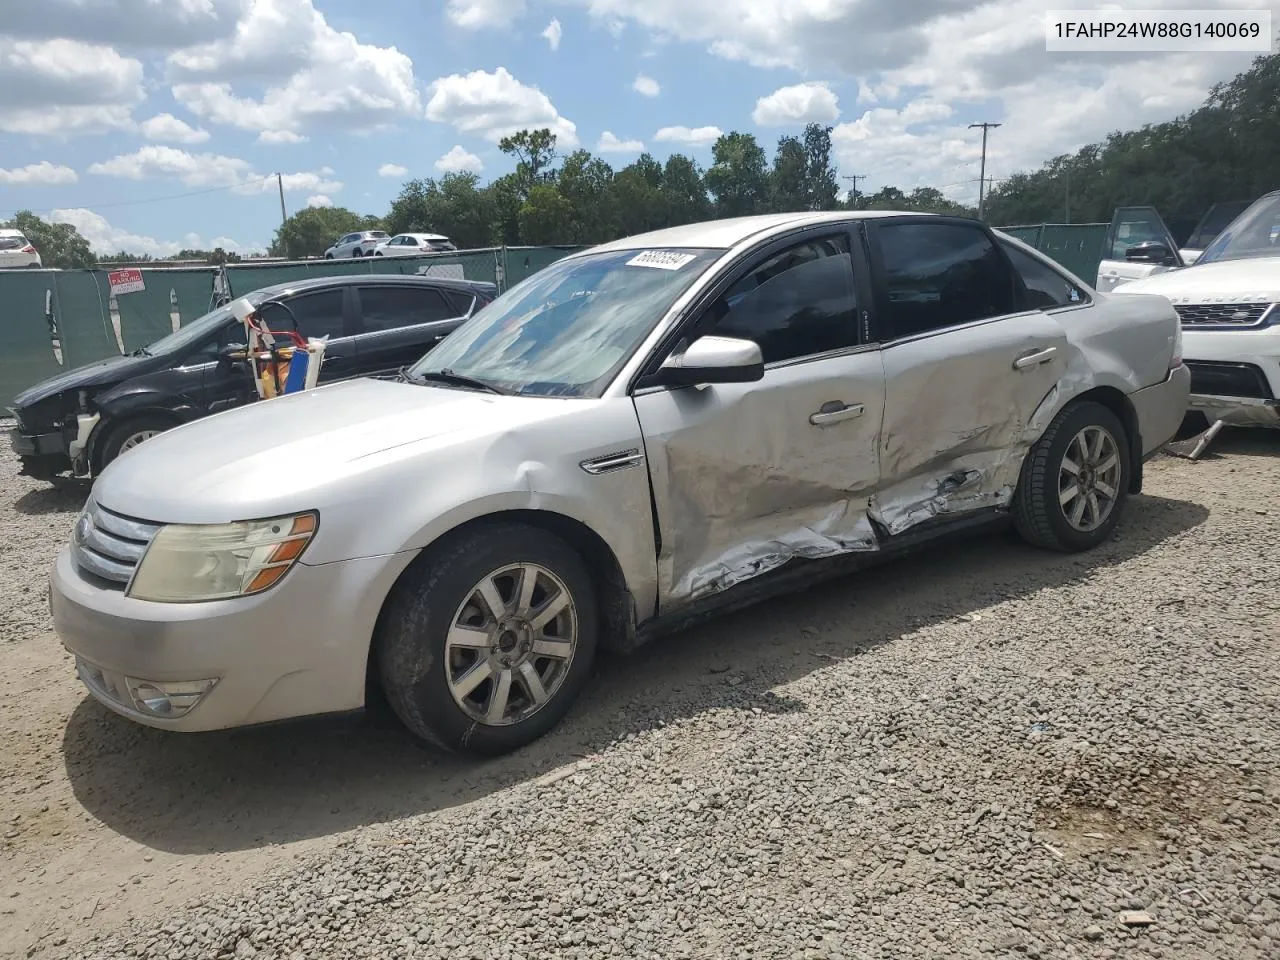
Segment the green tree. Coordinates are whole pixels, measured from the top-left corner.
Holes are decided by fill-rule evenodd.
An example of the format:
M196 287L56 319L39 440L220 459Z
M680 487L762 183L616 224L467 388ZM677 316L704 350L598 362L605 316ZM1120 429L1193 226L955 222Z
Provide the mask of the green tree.
M561 244L567 242L575 227L575 212L572 203L562 195L555 185L547 183L536 184L530 191L528 198L520 208L518 218L521 238L526 244L539 245Z
M5 226L20 230L39 253L44 267L67 269L94 267L98 261L87 241L73 225L65 223L52 223L44 220L29 210L20 210Z
M486 188L485 192L490 212L489 242L494 245L516 245L522 242L519 220L520 211L523 201L520 182L516 174L512 173L496 179Z
M673 154L668 159L663 171L660 188L666 215L666 227L702 221L709 218L712 212L712 205L708 196L706 180L696 162L682 154Z
M479 188L479 176L470 172L446 173L439 182L431 179L414 179L406 182L385 219L387 232L394 234L405 232L432 232L447 235L459 248L474 248L489 245L492 229L492 203L488 192Z
M373 216L361 215L342 207L309 207L298 211L287 219L276 231L270 247L270 256L286 256L294 259L319 256L343 234L358 230L381 229L381 219Z
M753 135L734 131L721 136L713 146L713 164L703 178L706 186L715 198L715 209L718 216L725 217L750 215L761 212L768 202L769 188L765 151L759 145Z
M807 199L807 209L817 211L833 210L839 208L839 188L836 170L831 160L832 148L832 127L810 122L805 128L803 135L803 146L806 160L805 183Z
M587 150L578 150L566 157L557 179L558 191L573 207L573 227L567 242L586 244L595 244L616 238L618 234L616 199L614 195L614 172L606 162L592 156Z
M770 209L776 212L797 212L809 209L809 201L807 177L808 169L808 160L805 149L800 140L792 136L784 136L779 139L774 158L770 181Z
M663 168L650 154L644 153L636 161L616 173L613 182L613 192L617 213L617 233L623 237L658 229L668 224L669 212L666 195L663 190Z
M517 161L516 176L521 198L527 198L533 186L547 181L552 178L551 165L555 160L557 137L549 128L523 130L499 140L499 149L505 154L515 157Z

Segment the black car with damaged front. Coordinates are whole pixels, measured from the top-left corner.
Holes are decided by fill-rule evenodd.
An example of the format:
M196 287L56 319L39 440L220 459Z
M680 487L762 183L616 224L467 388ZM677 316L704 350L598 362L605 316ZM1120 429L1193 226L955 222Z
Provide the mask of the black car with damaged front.
M110 358L57 375L22 392L8 405L16 420L10 439L26 475L49 481L61 476L92 477L126 450L171 427L258 399L248 365L233 357L244 348L245 330L225 305L129 355ZM498 296L495 284L435 277L367 274L306 280L266 287L248 295L271 330L295 330L303 336L329 338L320 372L321 383L363 376L389 376L414 363L465 319Z

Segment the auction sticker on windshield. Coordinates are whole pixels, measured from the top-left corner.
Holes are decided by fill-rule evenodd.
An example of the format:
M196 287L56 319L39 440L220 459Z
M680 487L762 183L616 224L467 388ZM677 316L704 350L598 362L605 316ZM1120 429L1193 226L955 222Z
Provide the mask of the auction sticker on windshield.
M697 258L692 254L657 250L649 250L641 253L626 262L626 265L646 267L676 271Z

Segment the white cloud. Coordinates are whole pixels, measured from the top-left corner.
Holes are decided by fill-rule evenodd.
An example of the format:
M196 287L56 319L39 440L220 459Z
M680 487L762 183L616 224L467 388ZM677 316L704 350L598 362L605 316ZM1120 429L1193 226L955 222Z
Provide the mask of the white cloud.
M355 131L372 130L421 111L421 101L411 59L396 48L361 43L352 33L335 31L309 0L255 0L237 24L234 36L171 53L167 62L174 98L191 112L211 122L249 130L299 134L312 127L326 126Z
M456 145L436 161L434 165L436 171L442 174L466 172L479 173L483 170L483 164L480 157L467 151L460 145Z
M308 137L289 130L264 130L257 136L257 142L264 145L290 145L308 142Z
M395 178L405 176L408 172L408 168L398 164L390 163L384 163L378 168L377 173L379 177Z
M553 52L558 50L562 39L562 28L559 20L553 18L545 29L540 34L548 43Z
M560 115L548 97L537 88L521 84L505 67L498 67L493 73L477 70L465 75L455 74L438 79L431 84L426 113L427 119L451 124L460 132L482 136L494 142L521 129L549 128L558 138L561 145L576 146L578 142L575 124Z
M139 129L148 140L193 144L205 142L211 137L207 130L194 128L182 120L168 113L161 113L142 122Z
M632 86L635 91L646 97L655 97L659 95L661 89L659 83L653 78L643 74L638 74L633 82Z
M209 153L195 154L169 146L147 145L130 154L119 155L109 160L95 163L87 169L90 174L135 180L173 178L191 187L229 187L247 195L277 189L275 175L256 173L248 161L238 158ZM342 183L329 178L331 172L284 173L280 181L286 191L335 193L342 189Z
M130 128L132 108L144 99L142 62L123 56L110 47L65 39L40 41L16 40L0 35L0 90L5 91L0 101L0 132L35 135L88 133ZM0 30L4 29L8 9L0 18Z
M670 126L659 129L654 136L655 141L680 143L689 146L702 147L710 146L723 135L723 131L715 126L706 126L695 128L691 128L684 126Z
M333 206L333 201L329 196L322 194L316 194L307 198L304 205L309 208L316 208L329 207Z
M526 0L448 0L447 15L450 21L457 26L473 30L494 27L507 27L526 13Z
M610 131L606 130L601 135L596 147L597 152L604 153L642 153L645 148L644 142L634 139L622 140Z
M780 88L769 95L758 99L752 115L753 122L761 126L776 126L833 121L839 116L838 98L826 82L808 82Z
M9 169L0 168L0 184L21 185L58 185L74 183L79 179L76 173L71 167L44 161L19 168Z
M92 41L130 49L173 49L231 34L248 0L40 0L36 2L4 4L3 29L8 36L39 39L57 37Z
M211 249L221 246L224 250L245 254L260 252L262 248L239 243L232 238L220 236L206 243L198 234L188 233L179 241L163 241L113 226L100 214L84 208L53 209L49 218L52 222L72 224L97 254L106 255L122 251L159 257L173 256L183 249Z

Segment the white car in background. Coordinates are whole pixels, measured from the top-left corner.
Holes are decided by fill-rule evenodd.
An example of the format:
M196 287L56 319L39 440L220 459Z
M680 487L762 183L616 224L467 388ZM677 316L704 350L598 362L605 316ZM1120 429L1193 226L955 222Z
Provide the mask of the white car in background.
M0 268L25 267L41 268L42 264L40 254L21 231L13 228L0 228Z
M379 244L374 253L378 256L419 256L425 254L457 250L456 246L444 235L425 233L401 233Z
M1155 294L1169 298L1179 313L1184 334L1184 359L1191 372L1190 410L1201 412L1210 423L1220 420L1232 425L1280 427L1280 305L1280 189L1258 199L1216 236L1193 265L1121 284L1115 294Z
M384 231L376 230L368 230L349 233L343 236L324 252L324 259L332 259L352 257L372 256L378 244L389 239L389 235Z

